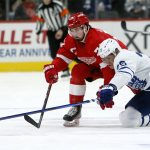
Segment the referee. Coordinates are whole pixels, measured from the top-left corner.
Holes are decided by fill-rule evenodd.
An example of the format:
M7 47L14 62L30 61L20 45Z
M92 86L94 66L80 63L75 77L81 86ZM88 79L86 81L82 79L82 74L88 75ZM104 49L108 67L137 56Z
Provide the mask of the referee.
M63 42L63 41L68 33L67 27L67 23L69 15L69 10L64 7L63 3L57 0L42 0L42 3L39 5L38 10L37 24L36 26L37 40L39 43L39 35L41 32L42 28L45 22L48 30L47 33L47 34L49 46L50 52L50 54L53 60L56 56L58 48L59 49L61 42ZM68 69L64 71L61 77L64 77L69 76L69 71Z

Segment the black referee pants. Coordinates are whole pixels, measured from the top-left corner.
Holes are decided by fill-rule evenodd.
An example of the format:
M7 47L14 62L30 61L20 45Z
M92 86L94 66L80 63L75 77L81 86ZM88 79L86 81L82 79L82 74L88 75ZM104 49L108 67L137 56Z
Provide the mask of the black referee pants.
M67 27L63 27L62 31L63 29L63 34L62 38L58 40L56 38L55 40L55 35L57 31L47 31L48 42L50 51L50 54L53 60L55 58L58 50L60 46L60 43L64 41L65 38L68 33Z

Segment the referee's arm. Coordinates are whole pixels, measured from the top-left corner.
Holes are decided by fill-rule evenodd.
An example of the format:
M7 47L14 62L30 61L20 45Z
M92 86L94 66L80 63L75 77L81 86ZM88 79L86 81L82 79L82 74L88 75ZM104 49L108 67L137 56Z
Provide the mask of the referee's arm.
M70 15L69 16L69 12L67 8L66 8L62 9L62 10L60 14L62 18L63 24L65 27L67 24L67 22Z
M36 34L40 34L43 27L44 23L45 22L40 10L38 10L37 17L36 21L37 19L36 27Z
M60 13L60 15L62 22L63 26L67 26L67 22L70 15L68 9L65 7L64 6L62 2L57 2L59 1L55 2L57 1L54 2L57 4L56 6Z

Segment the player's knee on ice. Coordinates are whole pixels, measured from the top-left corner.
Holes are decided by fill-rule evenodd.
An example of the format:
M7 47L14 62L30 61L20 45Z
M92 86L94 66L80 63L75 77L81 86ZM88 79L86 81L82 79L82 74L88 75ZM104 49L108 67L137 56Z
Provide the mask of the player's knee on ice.
M125 111L121 112L119 115L119 119L121 123L124 127L138 127L142 124L141 113L132 107L127 107Z

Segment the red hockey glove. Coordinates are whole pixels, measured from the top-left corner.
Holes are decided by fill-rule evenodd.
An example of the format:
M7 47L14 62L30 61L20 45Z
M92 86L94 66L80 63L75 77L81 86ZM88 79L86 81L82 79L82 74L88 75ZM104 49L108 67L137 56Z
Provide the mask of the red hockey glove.
M58 73L53 64L49 64L51 65L44 65L44 69L45 77L46 81L51 84L56 83L58 80Z
M98 101L98 103L103 111L105 108L112 108L114 104L114 101L112 100L104 104L102 102Z

